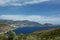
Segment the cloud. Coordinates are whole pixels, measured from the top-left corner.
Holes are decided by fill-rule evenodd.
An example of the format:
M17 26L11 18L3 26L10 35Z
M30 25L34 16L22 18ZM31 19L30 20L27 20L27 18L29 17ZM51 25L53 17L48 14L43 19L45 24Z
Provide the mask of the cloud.
M0 15L0 19L13 20L26 20L33 21L41 23L49 23L56 24L60 24L60 17L49 16L45 16L35 15Z
M50 0L0 0L0 6L6 6L10 5L15 6L22 6L28 4L32 4L44 2L48 1Z
M23 6L29 4L36 4L44 2L48 2L55 3L60 3L60 0L0 0L0 6Z

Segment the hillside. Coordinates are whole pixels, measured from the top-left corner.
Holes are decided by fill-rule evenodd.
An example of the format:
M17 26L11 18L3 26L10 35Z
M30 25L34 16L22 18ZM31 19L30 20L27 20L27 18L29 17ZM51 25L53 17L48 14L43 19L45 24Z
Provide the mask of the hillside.
M46 30L39 31L33 32L31 35L30 33L31 39L28 35L29 39L38 40L60 40L60 28L54 28L56 29L52 28L54 29Z
M21 40L60 40L60 28L53 28L55 29L45 30L40 31L42 30L38 31L36 31L30 34L29 34L25 35L27 34L22 34L18 35L18 40L20 39Z
M9 26L9 25L4 23L0 23L0 33L9 31L10 30L15 28L11 26Z

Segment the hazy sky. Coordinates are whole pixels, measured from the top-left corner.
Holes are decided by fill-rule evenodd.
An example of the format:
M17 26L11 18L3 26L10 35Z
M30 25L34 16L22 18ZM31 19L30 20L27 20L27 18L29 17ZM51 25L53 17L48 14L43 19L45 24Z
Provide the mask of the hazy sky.
M26 20L35 21L41 23L47 23L60 24L60 0L0 0L0 19L4 19L13 20Z

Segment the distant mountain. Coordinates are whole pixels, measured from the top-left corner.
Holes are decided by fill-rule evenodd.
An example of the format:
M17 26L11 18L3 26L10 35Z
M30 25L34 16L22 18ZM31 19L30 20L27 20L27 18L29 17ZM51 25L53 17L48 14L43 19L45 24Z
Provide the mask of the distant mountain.
M18 21L8 20L0 20L0 23L4 23L9 25L12 26L17 27L21 27L32 26L52 26L54 24L47 24L49 23L43 24L41 24L37 22L30 21L26 20L22 21Z
M12 26L22 27L29 26L40 26L41 24L36 22L24 20L25 21L19 21L7 20L0 20L0 23L4 23Z
M54 24L48 23L43 24L47 26L52 26Z

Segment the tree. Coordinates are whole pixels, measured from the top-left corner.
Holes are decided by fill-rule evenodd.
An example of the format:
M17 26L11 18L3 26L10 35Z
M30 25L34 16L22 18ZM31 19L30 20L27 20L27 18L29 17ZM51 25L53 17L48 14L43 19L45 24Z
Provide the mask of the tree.
M17 36L16 36L15 32L11 31L9 31L9 33L8 40L17 40Z
M7 35L5 33L1 33L3 34L0 34L0 40L7 40Z

